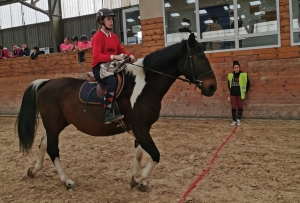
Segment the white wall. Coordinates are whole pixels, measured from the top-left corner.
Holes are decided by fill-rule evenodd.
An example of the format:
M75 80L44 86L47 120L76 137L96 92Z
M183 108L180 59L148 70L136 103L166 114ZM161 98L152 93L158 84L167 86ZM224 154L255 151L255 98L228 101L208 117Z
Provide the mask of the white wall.
M163 7L162 0L139 0L140 16L140 18L141 20L154 18L163 17Z

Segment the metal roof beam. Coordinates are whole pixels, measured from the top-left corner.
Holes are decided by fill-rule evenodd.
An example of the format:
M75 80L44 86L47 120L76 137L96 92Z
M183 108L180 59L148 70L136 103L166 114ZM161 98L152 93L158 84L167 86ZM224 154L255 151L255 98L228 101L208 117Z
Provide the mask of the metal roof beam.
M35 1L31 1L31 3L28 3L23 0L12 0L14 1L22 4L23 5L24 5L35 10L45 14L48 16L49 16L49 12L40 8L35 6L35 3L39 2L37 1L39 0Z

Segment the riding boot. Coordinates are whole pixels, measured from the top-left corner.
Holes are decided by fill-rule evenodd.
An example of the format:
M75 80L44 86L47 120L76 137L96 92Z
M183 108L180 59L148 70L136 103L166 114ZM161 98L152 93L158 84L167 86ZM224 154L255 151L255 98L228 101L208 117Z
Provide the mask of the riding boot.
M105 116L104 123L107 124L108 124L114 121L121 120L124 116L117 113L114 115L113 116L112 108L112 104L114 95L114 91L109 92L105 91L104 94L104 100Z

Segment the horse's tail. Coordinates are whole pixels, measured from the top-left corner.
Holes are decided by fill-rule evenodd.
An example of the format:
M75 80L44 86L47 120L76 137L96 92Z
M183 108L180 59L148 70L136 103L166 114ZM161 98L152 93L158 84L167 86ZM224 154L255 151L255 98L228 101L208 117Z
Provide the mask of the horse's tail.
M31 148L33 143L37 125L37 118L39 111L37 107L36 97L37 93L49 80L50 79L39 79L34 81L30 84L25 91L23 96L19 114L16 121L15 126L17 128L19 140L19 144L20 148L24 153L25 150L28 154L29 149Z

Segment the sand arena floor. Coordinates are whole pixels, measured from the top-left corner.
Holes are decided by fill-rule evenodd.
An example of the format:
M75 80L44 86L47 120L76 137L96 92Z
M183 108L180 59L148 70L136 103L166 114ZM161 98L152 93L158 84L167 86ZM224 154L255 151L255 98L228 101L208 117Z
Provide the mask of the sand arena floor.
M131 170L133 162L133 156L134 142L133 137L126 133L111 137L92 137L77 131L74 126L69 126L61 133L59 146L62 164L71 178L79 184L79 189L75 191L65 189L48 155L45 156L44 168L32 179L24 176L28 168L34 165L37 158L38 147L41 137L46 133L40 121L32 151L27 155L23 155L19 150L18 138L14 130L15 117L0 117L0 202L40 203L45 202L97 202L110 203L114 202L129 203L178 202L187 189L206 168L216 150L231 132L233 128L229 126L230 120L170 119L162 118L154 125L151 131L153 138L161 153L161 161L154 170L147 181L151 188L149 192L143 193L135 189L130 189ZM274 202L295 203L300 202L300 121L281 121L245 120L219 154L212 168L191 192L185 202L204 203L250 203L254 202L261 203ZM149 156L145 155L143 161L144 166Z

